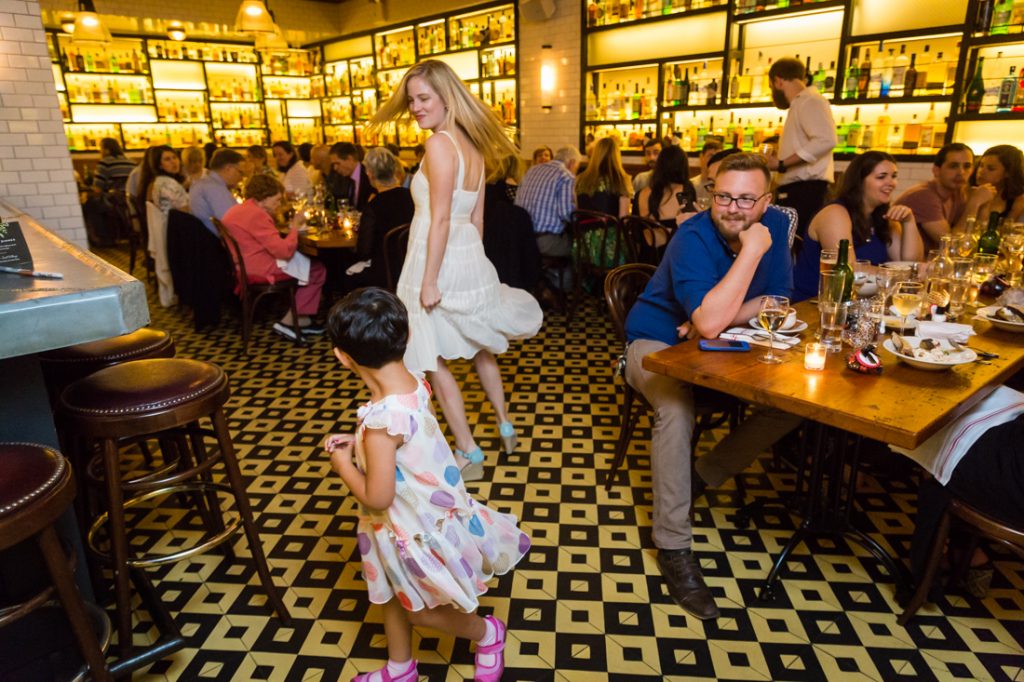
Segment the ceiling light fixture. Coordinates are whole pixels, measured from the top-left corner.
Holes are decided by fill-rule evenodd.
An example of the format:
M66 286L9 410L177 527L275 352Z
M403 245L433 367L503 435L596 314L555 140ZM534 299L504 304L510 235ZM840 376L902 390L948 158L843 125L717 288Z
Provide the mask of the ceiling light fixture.
M185 40L187 36L184 26L180 21L175 20L170 22L167 27L167 35L169 39L180 42Z
M79 0L79 12L75 15L72 42L98 42L107 43L112 42L112 36L96 11L92 0Z
M73 34L75 29L75 15L72 13L63 13L60 17L60 22L61 30L68 34Z
M241 33L276 33L278 29L268 9L262 0L243 0L236 16L234 31Z

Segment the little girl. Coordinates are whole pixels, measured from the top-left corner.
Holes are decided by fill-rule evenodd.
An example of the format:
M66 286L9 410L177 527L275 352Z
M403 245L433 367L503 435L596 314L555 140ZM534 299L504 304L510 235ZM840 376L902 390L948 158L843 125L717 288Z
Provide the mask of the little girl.
M466 490L455 460L432 411L429 385L402 364L409 333L407 310L395 296L380 289L366 288L350 292L329 313L328 330L337 359L347 368L357 373L371 391L371 401L359 409L356 435L333 434L324 441L333 467L361 504L357 539L371 602L384 605L384 623L389 659L385 668L356 676L352 682L413 682L418 679L417 662L412 659L411 626L425 626L476 641L475 681L498 682L504 669L505 624L493 616L480 617L475 613L489 578L509 572L529 550L530 538L518 529L516 517L491 510L473 500Z

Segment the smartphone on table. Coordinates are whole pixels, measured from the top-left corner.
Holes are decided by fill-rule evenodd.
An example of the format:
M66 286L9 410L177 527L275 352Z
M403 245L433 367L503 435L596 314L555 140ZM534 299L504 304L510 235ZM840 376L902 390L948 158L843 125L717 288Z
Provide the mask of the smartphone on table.
M750 350L750 346L748 342L739 340L717 339L701 339L698 344L699 350L706 351L741 352Z

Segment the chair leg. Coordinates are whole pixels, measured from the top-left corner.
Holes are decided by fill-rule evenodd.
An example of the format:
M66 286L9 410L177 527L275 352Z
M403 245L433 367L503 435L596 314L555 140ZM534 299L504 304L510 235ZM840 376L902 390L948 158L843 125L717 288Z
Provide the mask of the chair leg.
M128 274L133 274L136 262L136 253L138 245L137 239L133 232L129 236L129 269Z
M104 439L102 444L105 464L105 479L107 486L107 500L109 516L109 524L108 528L115 587L119 649L122 657L127 658L130 654L132 647L130 571L128 564L128 551L127 534L120 477L118 449L116 440Z
M927 599L928 594L935 579L950 529L950 514L947 510L943 512L943 516L936 534L926 568L925 574L916 589L903 613L897 619L898 625L905 626Z
M242 328L243 352L247 355L249 351L249 343L252 329L255 301L250 300L248 296L242 299Z
M273 583L266 557L254 521L252 511L234 452L232 443L223 410L219 408L211 416L211 418L228 479L235 496L236 503L262 585L272 605L282 622L286 624L290 622L290 617L281 597Z
M107 667L101 647L94 630L90 624L83 600L74 581L64 552L53 527L49 526L38 534L36 539L71 627L79 649L90 669L93 680L104 682L113 679Z
M225 527L222 513L218 504L216 493L212 489L205 492L205 501L198 493L196 503L200 509L207 529L213 535L224 531ZM201 464L208 459L208 455L198 421L188 425L189 436L192 446L192 453L197 464ZM232 561L236 558L231 542L225 542L221 546L226 557ZM207 482L213 482L212 472L208 470L198 474L201 480Z
M297 310L296 297L296 293L295 289L290 289L289 294L290 308L293 322L292 327L296 337L295 340L295 345L300 346L303 344L303 338Z
M636 417L634 413L635 393L633 388L626 382L623 394L623 402L620 412L620 434L617 442L613 461L606 475L605 486L606 491L610 489L624 460L635 424Z

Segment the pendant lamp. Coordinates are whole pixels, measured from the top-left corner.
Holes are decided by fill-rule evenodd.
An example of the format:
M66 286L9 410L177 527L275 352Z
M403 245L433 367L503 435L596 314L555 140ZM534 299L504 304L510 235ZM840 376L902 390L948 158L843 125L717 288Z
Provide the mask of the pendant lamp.
M241 33L274 33L277 28L266 6L262 0L243 0L236 16L234 31Z
M112 42L112 36L96 11L92 0L79 0L79 10L75 17L72 38L72 42L98 42L107 43Z

